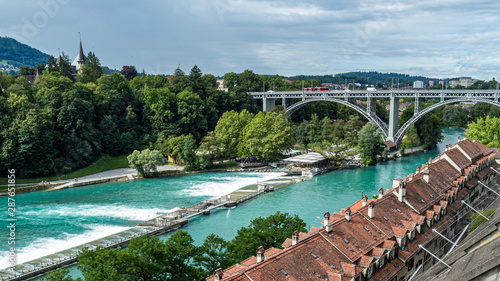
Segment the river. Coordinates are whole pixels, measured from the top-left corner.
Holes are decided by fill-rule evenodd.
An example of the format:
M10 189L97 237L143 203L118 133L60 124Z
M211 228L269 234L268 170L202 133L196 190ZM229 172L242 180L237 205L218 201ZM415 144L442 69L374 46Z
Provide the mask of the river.
M211 197L223 195L247 185L278 179L284 176L278 173L207 173L97 185L47 192L45 191L16 195L18 226L16 230L16 244L18 251L18 262L27 261L128 229L137 223L178 207L190 205ZM392 178L402 178L444 150L446 144L455 143L459 135L463 135L463 129L443 128L444 139L436 149L377 164L368 168L335 171L268 193L231 209L222 209L214 211L208 216L200 216L191 220L183 229L189 232L197 244L201 244L206 235L214 233L226 239L232 239L240 227L247 226L252 219L261 216L267 216L278 211L299 215L309 226L319 226L323 215L326 211L335 212L360 199L363 193L368 195L377 194L380 187L386 189L392 187ZM5 242L0 244L0 268L7 267L7 255L9 247ZM9 234L7 227L0 227L0 236L6 241ZM2 216L2 225L7 225L5 212ZM7 198L1 198L0 202L6 207Z

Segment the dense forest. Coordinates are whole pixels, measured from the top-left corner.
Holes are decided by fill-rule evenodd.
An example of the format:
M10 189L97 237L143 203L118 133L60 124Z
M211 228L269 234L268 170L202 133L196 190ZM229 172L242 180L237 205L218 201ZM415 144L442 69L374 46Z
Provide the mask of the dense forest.
M8 37L0 37L0 63L11 64L15 66L20 66L27 65L31 67L42 63L46 63L49 57L49 55L42 52L25 44L23 44L12 38Z

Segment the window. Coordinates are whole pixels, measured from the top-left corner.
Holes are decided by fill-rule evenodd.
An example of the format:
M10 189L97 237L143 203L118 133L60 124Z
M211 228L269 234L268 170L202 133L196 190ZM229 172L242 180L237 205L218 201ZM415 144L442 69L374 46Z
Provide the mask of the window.
M407 263L408 271L412 270L414 262L414 258L411 258Z

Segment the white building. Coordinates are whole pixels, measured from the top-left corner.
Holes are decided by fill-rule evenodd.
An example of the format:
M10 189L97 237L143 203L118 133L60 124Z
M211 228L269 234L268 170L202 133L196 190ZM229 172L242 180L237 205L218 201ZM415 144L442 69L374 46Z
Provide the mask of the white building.
M424 88L424 86L423 81L417 81L419 80L413 82L413 88L420 89Z
M458 80L460 86L467 87L471 86L478 80L474 79L470 78L472 77L463 77L459 78L459 82Z

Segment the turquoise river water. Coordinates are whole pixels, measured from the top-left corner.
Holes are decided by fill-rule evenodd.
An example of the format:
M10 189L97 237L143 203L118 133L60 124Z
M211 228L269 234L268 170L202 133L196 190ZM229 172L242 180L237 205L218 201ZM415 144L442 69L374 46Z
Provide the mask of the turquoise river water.
M282 173L254 173L250 172L230 173L217 172L187 175L163 178L111 183L48 192L44 191L22 194L15 196L17 207L16 244L19 263L31 260L101 238L130 228L136 224L178 207L191 205L205 199L223 195L245 186L262 182L284 178ZM357 169L334 171L260 196L231 209L220 209L207 216L200 216L191 220L183 229L189 232L197 244L201 244L205 236L214 233L226 239L232 239L240 227L247 226L252 219L261 216L267 216L278 211L299 215L309 226L320 226L321 218L326 211L335 212L360 199L363 193L369 195L376 194L381 186L385 189L391 187L393 178L401 178L414 171L416 167L443 151L446 144L455 143L458 136L464 134L462 129L444 128L443 132L444 140L439 144L437 149L404 157L396 160L380 163L375 166ZM1 216L0 238L0 268L7 268L7 254L10 247L7 243L9 232L7 228L7 198L2 197L0 203L5 209ZM79 275L73 267L73 275Z

